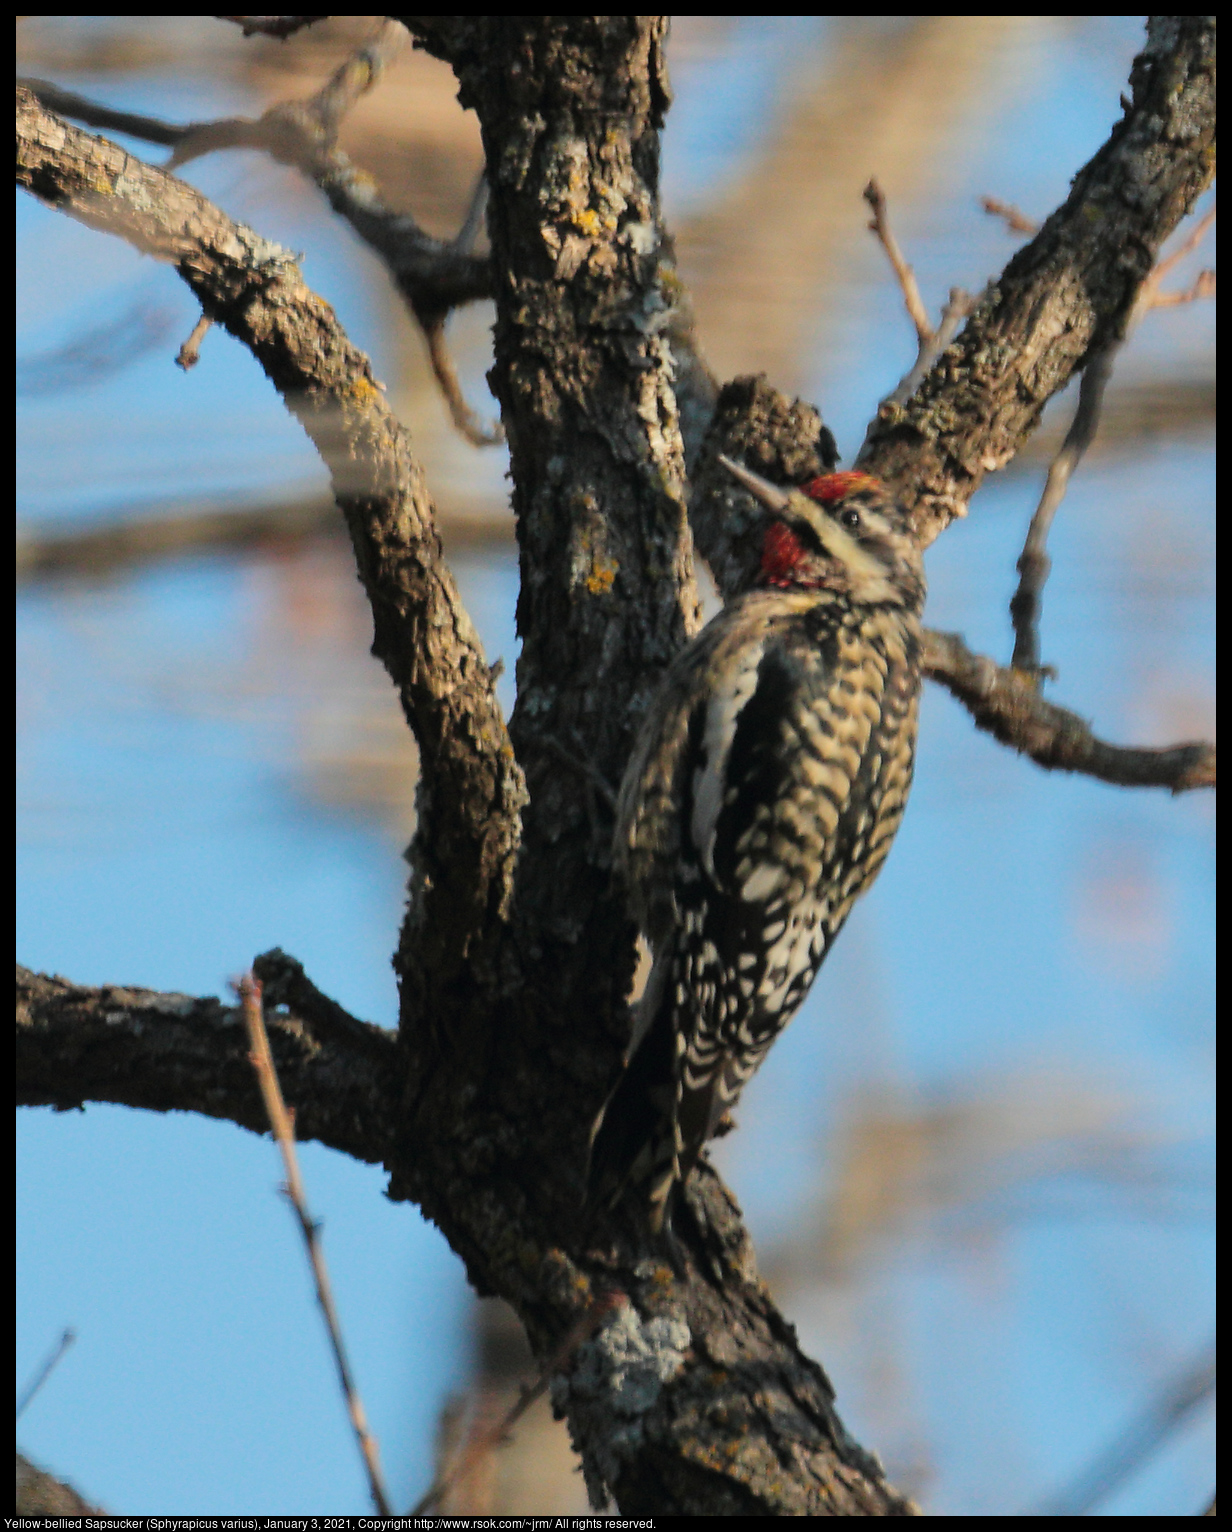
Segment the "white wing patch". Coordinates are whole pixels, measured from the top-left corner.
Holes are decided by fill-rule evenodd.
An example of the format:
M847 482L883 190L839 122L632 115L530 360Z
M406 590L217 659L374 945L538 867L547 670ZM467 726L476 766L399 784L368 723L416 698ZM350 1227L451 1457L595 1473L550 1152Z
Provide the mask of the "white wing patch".
M740 890L741 898L748 902L761 902L769 899L787 880L788 870L770 861L756 865L753 871L745 880Z
M725 684L713 693L708 702L702 746L703 764L693 771L693 810L690 828L691 838L704 868L711 878L715 878L714 855L717 822L723 806L723 794L728 760L740 713L755 693L758 681L758 670L764 651L764 641L741 654L742 666L725 679Z

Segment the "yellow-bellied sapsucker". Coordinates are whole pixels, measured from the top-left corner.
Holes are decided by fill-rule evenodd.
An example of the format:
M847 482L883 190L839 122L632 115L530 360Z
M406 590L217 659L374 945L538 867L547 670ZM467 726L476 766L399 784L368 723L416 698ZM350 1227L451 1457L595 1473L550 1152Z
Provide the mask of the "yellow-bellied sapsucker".
M653 949L653 968L638 1008L625 1070L596 1124L591 1148L590 1197L615 1203L629 1183L645 1184L651 1230L662 1230L674 1187L688 1176L704 1145L802 1001L856 898L870 885L888 854L911 783L917 727L920 617L925 592L921 555L902 511L879 481L859 473L831 473L789 492L723 457L722 463L769 512L759 574L752 588L729 603L676 660L648 711L621 787L613 858L629 889L632 911Z

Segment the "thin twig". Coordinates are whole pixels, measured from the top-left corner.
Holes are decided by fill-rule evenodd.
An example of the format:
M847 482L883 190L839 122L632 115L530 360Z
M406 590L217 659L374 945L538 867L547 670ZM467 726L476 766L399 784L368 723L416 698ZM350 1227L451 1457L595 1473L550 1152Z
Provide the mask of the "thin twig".
M453 241L453 248L460 254L468 254L472 253L485 219L489 197L489 185L485 167L478 176L465 219Z
M1201 741L1160 749L1119 747L1096 738L1083 718L1043 700L1031 679L1014 667L1003 667L969 649L960 635L925 630L921 665L925 675L945 686L970 712L977 726L1046 768L1075 772L1117 785L1142 787L1163 786L1175 793L1216 785L1216 746Z
M1216 273L1213 269L1203 269L1197 276L1189 288L1181 291L1157 292L1153 295L1149 306L1152 311L1159 309L1180 306L1196 301L1215 297L1217 292Z
M168 146L175 146L188 134L206 125L200 124L174 125L157 118L115 110L48 81L32 77L19 77L15 84L31 90L45 107L93 127L141 138L146 141Z
M240 26L245 37L259 34L273 37L284 41L296 32L326 18L322 15L288 16L252 16L235 15L231 16L217 16L219 20L234 23Z
M986 213L1004 220L1010 232L1031 236L1039 232L1039 224L1024 214L1015 206L1004 202L994 197L985 195L979 199L979 204Z
M17 1399L16 1408L16 1419L20 1419L26 1409L47 1381L67 1351L76 1340L76 1332L68 1326L63 1332L57 1344L34 1377Z
M1021 579L1009 605L1015 636L1012 666L1038 680L1040 663L1038 627L1043 591L1051 566L1046 549L1050 527L1068 486L1069 479L1095 436L1105 391L1122 338L1112 336L1092 353L1082 373L1078 404L1064 442L1050 464L1043 493L1032 518L1017 568Z
M1106 1450L1084 1469L1071 1484L1030 1513L1039 1516L1082 1516L1106 1497L1147 1459L1190 1414L1216 1392L1216 1348L1213 1339L1192 1362L1168 1382Z
M1037 683L1045 671L1040 665L1039 626L1043 589L1051 569L1046 549L1051 524L1066 492L1070 478L1097 433L1104 396L1117 354L1144 314L1155 308L1170 306L1206 295L1204 279L1209 275L1209 291L1214 292L1214 273L1201 273L1188 294L1160 294L1159 283L1188 254L1196 248L1216 218L1214 206L1172 253L1158 262L1146 277L1122 335L1110 336L1092 350L1083 370L1077 407L1065 440L1051 463L1041 498L1031 521L1017 567L1020 580L1009 607L1015 635L1012 665Z
M871 232L875 233L883 247L899 281L906 307L915 327L921 348L932 341L934 333L927 315L912 268L907 262L888 224L885 195L875 178L870 180L862 194L874 215L868 226Z
M878 238L897 276L908 312L917 333L917 355L915 361L896 386L880 403L877 416L869 428L870 435L875 423L910 398L919 384L954 338L961 323L981 301L961 288L952 288L936 329L930 323L913 270L906 260L889 225L885 195L876 179L871 179L862 194L874 213L868 227Z
M369 1431L362 1402L355 1387L345 1350L319 1235L319 1226L309 1214L294 1146L293 1122L281 1094L262 1014L261 984L249 973L240 980L237 989L251 1046L250 1060L256 1073L273 1134L278 1143L286 1173L286 1193L296 1212L314 1276L318 1301L323 1313L349 1415L367 1473L371 1495L378 1514L388 1517L392 1514L379 1463L377 1443Z
M197 364L200 354L200 347L205 335L213 322L203 313L198 319L190 335L182 345L175 359L176 365L186 372Z
M349 159L336 148L336 140L343 118L364 93L372 89L405 40L405 29L398 23L385 20L372 40L346 58L319 89L304 99L275 103L259 119L231 118L197 124L182 134L164 168L177 169L194 159L219 149L241 147L263 150L280 162L296 167L325 189L325 181L346 181L357 175Z
M881 404L892 406L901 404L912 395L920 382L954 338L961 323L977 306L983 295L974 297L964 289L956 287L951 289L937 329L929 341L920 345L915 363Z
M365 93L373 88L406 42L406 29L398 22L386 20L372 39L363 47L346 59L311 102L323 131L332 145L345 116Z
M497 1423L482 1430L469 1433L447 1469L439 1474L409 1515L413 1517L425 1514L440 1502L454 1485L487 1453L506 1441L512 1428L549 1387L552 1378L566 1367L576 1352L599 1328L608 1315L628 1302L627 1294L619 1291L609 1291L596 1297L543 1365L535 1384L521 1384L518 1398Z
M1164 306L1170 306L1170 302L1187 301L1183 298L1177 299L1175 295L1164 295L1159 293L1160 284L1184 257L1196 249L1216 220L1217 207L1213 205L1176 249L1157 263L1145 281L1137 303L1139 307L1145 309ZM1211 271L1210 276L1213 297L1214 275ZM1199 281L1209 273L1200 273Z
M583 758L567 749L555 735L545 734L541 736L543 743L566 764L570 766L583 780L599 794L608 808L614 813L617 805L617 793L599 770Z
M456 428L474 446L487 446L499 444L505 440L504 428L498 420L485 426L477 412L472 409L465 397L444 337L446 314L441 314L421 321L433 372L450 412L451 418Z
M122 516L101 525L71 525L51 533L20 528L16 541L16 581L68 578L83 573L92 576L112 568L134 567L163 559L181 557L194 549L246 549L274 546L283 549L316 538L346 535L336 504L330 498L310 496L278 503L233 508L204 506L186 510L176 503L141 517ZM505 510L497 509L485 514L448 514L438 517L438 527L447 546L510 544L514 537L514 518Z
M485 425L478 414L467 402L445 339L445 327L452 304L443 304L429 296L426 301L408 292L412 309L424 333L432 371L448 407L453 424L471 444L477 446L497 445L505 440L504 428L498 420ZM460 257L470 256L483 226L487 208L489 187L485 168L478 176L464 220L450 247Z
M342 119L360 97L372 88L407 37L402 24L386 20L373 40L346 59L323 85L307 98L274 104L259 119L231 118L175 126L159 119L119 113L41 80L22 81L46 106L93 126L127 133L172 147L163 169L176 170L205 154L236 148L255 149L299 170L325 194L333 210L381 257L425 335L432 369L455 426L474 446L490 446L505 440L500 423L487 424L467 405L444 339L444 325L452 309L490 294L490 263L472 252L486 212L487 178L480 175L466 216L454 241L440 241L426 234L409 215L388 209L371 177L359 170L335 142ZM275 21L279 18L227 18L239 21Z

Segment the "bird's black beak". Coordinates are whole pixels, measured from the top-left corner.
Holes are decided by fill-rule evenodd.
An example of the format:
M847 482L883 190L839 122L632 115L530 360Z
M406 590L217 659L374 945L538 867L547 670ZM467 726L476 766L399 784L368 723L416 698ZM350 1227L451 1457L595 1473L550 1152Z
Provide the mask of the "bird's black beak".
M786 510L790 497L789 492L720 453L717 459L740 484L771 512L781 514Z

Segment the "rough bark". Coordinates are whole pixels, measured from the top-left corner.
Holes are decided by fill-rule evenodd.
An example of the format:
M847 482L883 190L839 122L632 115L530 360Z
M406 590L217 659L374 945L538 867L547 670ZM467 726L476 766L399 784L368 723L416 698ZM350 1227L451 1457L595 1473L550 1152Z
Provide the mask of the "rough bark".
M1049 769L1078 772L1112 784L1137 787L1166 787L1174 793L1216 786L1216 747L1200 741L1164 748L1132 748L1112 745L1096 737L1082 718L1043 699L1030 676L1014 666L1002 667L971 651L959 635L927 631L925 637L921 668L966 706L978 727Z
M1190 742L1167 748L1137 748L1113 745L1096 737L1085 719L1044 699L1030 675L972 652L960 636L925 629L921 664L924 675L943 686L967 708L977 726L1046 769L1077 772L1120 786L1169 788L1173 793L1216 786L1216 749L1212 743ZM719 453L745 461L776 482L800 484L833 466L834 442L813 405L790 399L759 378L738 378L721 389L707 433L700 447L692 486L691 519L699 548L725 597L746 587L760 560L761 527L749 517L746 498L733 490L731 478L718 462Z
M1105 338L1123 334L1138 292L1164 241L1213 179L1215 166L1215 17L1151 17L1147 43L1130 72L1132 98L1105 145L1076 175L1070 196L1014 259L906 404L883 406L857 461L859 467L886 480L913 512L914 529L925 547L965 508L987 473L1004 467L1039 421L1044 406Z
M475 961L508 907L524 790L481 646L443 558L430 497L406 433L390 410L366 356L349 342L329 306L307 287L289 253L227 217L185 182L131 156L117 145L68 126L19 87L17 181L45 202L176 267L208 315L247 345L320 452L331 473L335 495L347 524L374 619L373 653L387 666L420 746L422 766L412 910L416 942L448 979Z
M659 31L650 23L597 23L616 53L602 57L590 23L539 22L532 61L540 111L523 75L508 96L493 87L487 106L512 136L531 123L538 133L494 180L493 235L509 268L498 338L525 544L520 739L543 802L529 818L515 933L507 921L520 780L477 647L442 564L417 467L366 366L284 253L230 222L190 188L21 100L19 180L46 200L175 264L207 309L250 346L329 462L376 618L376 649L396 678L425 759L424 837L417 849L419 874L401 950L407 1103L402 1136L391 1153L374 1112L362 1158L387 1153L394 1195L416 1195L463 1255L477 1288L511 1298L546 1355L601 1296L617 1299L613 1321L579 1349L559 1390L597 1496L609 1485L628 1509L875 1512L904 1509L878 1469L842 1431L823 1372L802 1355L757 1278L734 1203L709 1172L693 1188L696 1264L683 1284L642 1245L636 1227L581 1229L578 1197L587 1129L623 1040L623 996L633 965L632 931L606 878L607 827L592 817L587 769L561 768L556 745L617 775L638 710L693 621L690 554L667 346L660 338L654 190ZM23 1077L25 1102L102 1099L171 1107L186 1104L187 1081L154 1068L163 1037L192 1053L177 1004L142 998L147 1064L118 1046L110 1079L97 1053L78 1079L70 1046L58 1046ZM217 1113L230 1085L230 1117L254 1126L252 1085L222 1076L197 1046L203 1076L195 1095ZM215 1032L230 1025L221 1008L189 1006L192 1020ZM314 1082L286 1090L307 1133ZM90 1006L78 996L62 1023L86 1032ZM498 51L489 66L499 83L507 55ZM578 87L553 104L559 77Z
M208 313L247 343L328 461L375 617L375 648L398 685L425 764L409 914L399 943L400 1041L338 1014L286 960L265 959L267 998L286 1003L270 1037L300 1132L389 1166L393 1196L417 1199L464 1259L475 1287L511 1300L541 1357L552 1357L585 1316L602 1308L603 1324L568 1353L553 1384L597 1498L610 1488L626 1514L905 1514L912 1510L840 1425L825 1372L803 1355L760 1281L734 1200L704 1163L688 1185L684 1275L672 1271L627 1209L583 1225L579 1201L588 1129L624 1041L634 936L608 868L609 814L596 782L617 782L641 709L697 618L671 330L679 327L678 287L658 210L658 131L667 102L660 18L407 18L422 43L450 62L481 123L489 172L497 393L510 442L522 573L517 711L506 732L480 648L445 567L421 473L368 368L285 253L229 220L185 184L64 123L19 92L19 182L55 206L175 264ZM1066 205L935 369L902 418L878 423L868 461L915 504L921 539L935 536L1007 443L1020 441L1103 325L1115 324L1158 244L1203 183L1208 33L1187 18L1158 24L1135 72L1135 106ZM261 1127L238 1024L218 1002L76 987L19 972L19 1100L66 1106L88 1099L194 1109ZM769 403L758 426L756 388L722 426L756 464L790 478L827 465L832 446L807 411ZM747 554L719 508L694 505L699 538L728 585Z
M181 1110L232 1121L256 1133L269 1129L249 1058L249 1048L240 1011L217 1000L117 986L86 988L59 977L37 974L18 966L16 984L17 1105L49 1105L60 1111L83 1107L87 1101L110 1101L157 1111ZM297 1137L318 1140L365 1162L382 1162L394 1141L398 1106L397 1039L380 1028L354 1020L350 1032L304 1016L302 1005L296 1013L272 1008L266 1019L273 1055L286 1096L297 1107Z
M76 1517L89 1516L104 1517L110 1514L87 1502L72 1485L58 1479L33 1463L18 1450L16 1454L16 1491L15 1509L18 1516L29 1517Z

